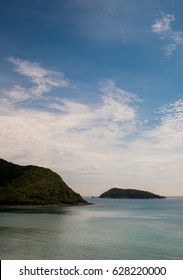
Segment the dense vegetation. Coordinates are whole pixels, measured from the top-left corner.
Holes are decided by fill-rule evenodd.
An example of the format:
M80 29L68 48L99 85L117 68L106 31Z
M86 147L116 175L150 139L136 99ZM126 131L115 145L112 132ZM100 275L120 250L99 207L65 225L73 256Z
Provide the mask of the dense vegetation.
M35 166L22 166L8 162L0 158L0 205L50 205L73 204L83 204L87 203L80 195L76 193L70 188L67 185L59 175L49 169L41 167Z
M165 198L165 197L154 194L150 192L140 190L132 189L127 189L113 188L109 190L100 195L100 198L124 198L137 199L135 198L142 199L148 199L159 198L157 199Z

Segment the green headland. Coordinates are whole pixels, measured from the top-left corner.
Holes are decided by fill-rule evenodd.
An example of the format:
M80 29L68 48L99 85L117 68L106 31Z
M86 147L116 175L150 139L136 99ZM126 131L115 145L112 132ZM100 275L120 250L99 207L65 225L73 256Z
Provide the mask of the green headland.
M88 204L81 196L81 195L73 191L63 180L58 174L47 168L29 165L30 166L23 166L9 162L3 159L0 159L0 206L10 206L45 205L81 205Z

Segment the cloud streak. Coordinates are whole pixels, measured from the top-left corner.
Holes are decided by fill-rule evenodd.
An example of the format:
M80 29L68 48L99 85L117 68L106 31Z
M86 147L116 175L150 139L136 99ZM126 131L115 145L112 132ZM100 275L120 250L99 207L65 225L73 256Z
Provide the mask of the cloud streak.
M160 36L160 39L166 42L166 44L164 48L164 51L167 56L171 56L174 51L176 51L179 46L183 45L183 32L181 31L175 30L172 28L172 24L175 20L175 16L171 14L162 14L160 18L156 19L154 23L151 26L151 31L156 34Z
M48 69L42 67L39 63L31 62L12 57L8 57L8 61L14 65L14 70L21 75L25 76L31 83L33 86L29 88L25 88L19 85L15 85L14 88L9 91L9 97L15 100L16 101L22 101L26 100L30 98L36 98L44 94L49 92L55 87L68 87L69 85L69 81L64 78L64 74L60 72L58 72Z

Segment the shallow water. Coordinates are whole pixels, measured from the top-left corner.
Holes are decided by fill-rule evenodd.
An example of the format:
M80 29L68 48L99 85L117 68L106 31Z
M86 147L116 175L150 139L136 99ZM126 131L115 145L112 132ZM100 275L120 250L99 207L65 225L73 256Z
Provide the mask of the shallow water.
M82 206L29 209L0 209L0 259L97 259L183 259L183 198L169 198L161 200L112 199L86 198L95 205Z

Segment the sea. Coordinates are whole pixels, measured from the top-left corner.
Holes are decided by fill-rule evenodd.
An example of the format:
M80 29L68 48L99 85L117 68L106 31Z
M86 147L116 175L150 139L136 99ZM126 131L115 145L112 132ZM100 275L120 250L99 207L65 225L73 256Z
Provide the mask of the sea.
M171 197L164 199L122 199L88 198L87 196L86 200L93 205L40 208L18 208L0 209L0 259L7 260L152 260L183 260L183 197Z

